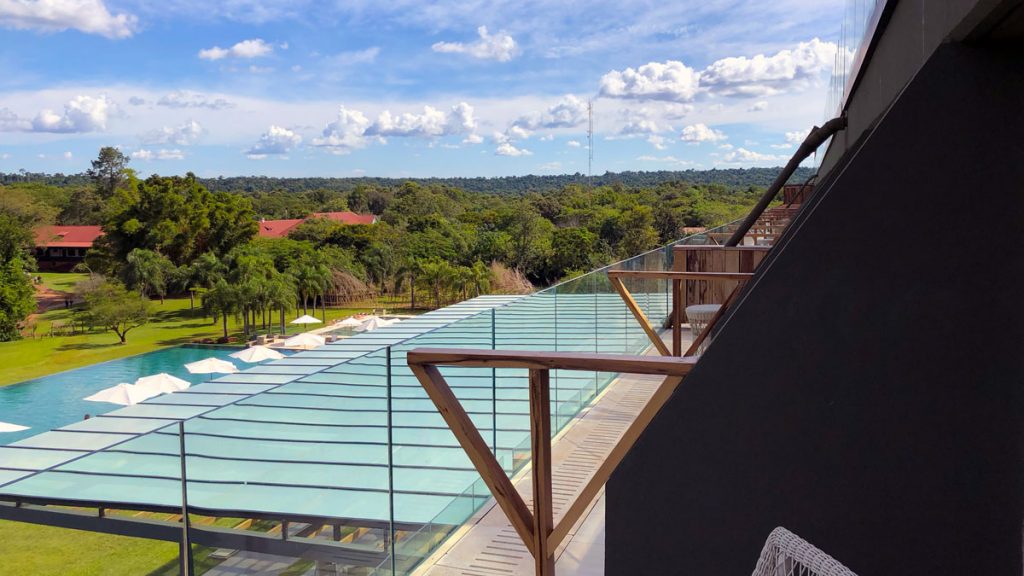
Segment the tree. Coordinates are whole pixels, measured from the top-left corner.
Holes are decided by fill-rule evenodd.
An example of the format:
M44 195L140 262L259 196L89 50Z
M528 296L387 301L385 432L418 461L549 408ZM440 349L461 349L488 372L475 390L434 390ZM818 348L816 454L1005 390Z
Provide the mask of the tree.
M557 228L553 234L551 244L550 271L550 278L554 279L561 278L570 270L588 270L592 267L591 262L597 240L597 236L585 228L577 227Z
M478 296L489 291L492 277L491 271L482 261L476 261L470 270L471 271L470 280L475 292L475 296Z
M134 249L127 256L122 275L125 283L129 288L136 289L145 295L156 294L160 299L162 305L168 290L168 284L175 270L173 264L164 256L154 251L142 249Z
M110 198L114 192L128 182L127 167L130 158L114 147L102 147L96 160L91 161L91 167L86 173L92 180L97 192L102 199Z
M109 202L105 212L103 246L109 253L113 262L122 262L132 250L139 248L156 251L166 256L177 266L191 262L206 251L222 257L236 247L248 243L256 234L258 227L250 202L240 195L227 193L211 193L197 182L195 176L191 173L184 177L162 177L154 175L130 188L119 190Z
M422 285L434 295L435 308L440 308L442 304L442 295L453 286L455 270L449 263L443 260L432 260L423 263L421 273L418 278Z
M228 317L239 310L239 297L238 290L224 279L218 279L212 288L205 292L202 297L202 308L204 313L212 317L215 324L219 317L222 321L224 339L228 339Z
M0 213L0 342L19 338L19 324L27 318L35 309L34 291L29 274L33 263L26 258L26 252L32 243L32 237L26 225L9 214Z
M325 263L322 253L315 252L305 255L288 270L295 281L297 290L303 304L303 313L308 314L309 298L313 299L314 309L316 304L316 298L323 295L331 283L332 277L331 271Z
M104 327L118 335L121 344L126 343L126 335L130 330L145 325L149 318L149 303L145 296L138 292L126 289L121 283L114 281L107 281L96 287L86 295L86 315L91 324Z
M175 274L176 283L183 289L189 291L190 301L190 310L194 309L194 296L196 292L212 288L216 281L223 278L227 271L225 266L218 257L211 252L205 252L188 265L184 265L178 268Z

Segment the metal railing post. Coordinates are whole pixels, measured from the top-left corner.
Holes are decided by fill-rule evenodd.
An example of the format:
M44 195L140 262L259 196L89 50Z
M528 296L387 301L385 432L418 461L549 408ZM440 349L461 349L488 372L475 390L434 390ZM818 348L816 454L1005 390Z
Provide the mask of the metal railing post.
M193 560L189 535L190 522L188 512L187 480L186 469L186 452L184 420L178 422L179 434L180 463L181 483L182 505L182 534L180 554L181 572L182 576L192 576L194 573Z
M393 453L392 381L392 349L390 345L386 349L386 358L387 362L386 375L387 409L388 485L389 509L389 538L391 549L391 575L397 574L396 565L397 567L396 557L397 553L395 539L396 530L395 523Z

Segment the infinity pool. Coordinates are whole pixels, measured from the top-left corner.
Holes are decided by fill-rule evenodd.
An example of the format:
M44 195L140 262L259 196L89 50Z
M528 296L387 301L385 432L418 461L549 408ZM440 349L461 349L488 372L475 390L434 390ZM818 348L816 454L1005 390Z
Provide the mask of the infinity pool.
M82 399L104 388L123 382L132 383L139 377L165 372L189 381L194 384L214 378L218 375L191 374L184 368L184 364L212 356L229 360L241 369L250 366L227 356L239 348L218 346L184 345L100 363L6 386L0 388L0 421L29 426L28 430L12 433L0 433L0 445L6 444L81 420L86 414L95 415L105 413L122 407L114 404L86 401Z

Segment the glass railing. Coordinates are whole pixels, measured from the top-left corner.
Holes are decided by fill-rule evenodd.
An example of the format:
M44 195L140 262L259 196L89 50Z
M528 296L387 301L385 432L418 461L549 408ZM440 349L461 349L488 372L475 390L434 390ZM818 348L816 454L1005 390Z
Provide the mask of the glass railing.
M310 377L265 393L280 399L314 383L342 386L344 391L325 388L317 393L318 426L365 426L371 436L357 438L346 448L337 438L311 441L292 457L327 465L311 469L309 498L322 500L325 520L284 523L270 530L284 538L324 543L339 550L334 560L321 553L282 562L281 573L406 575L435 551L491 498L491 494L406 363L406 353L419 347L641 354L651 345L646 335L608 280L607 270L672 270L673 245L708 243L706 233L692 236L575 278L355 358ZM530 434L527 372L519 369L446 367L441 372L507 474L513 475L530 461ZM551 372L552 434L557 434L615 378L615 374L556 370ZM663 325L671 311L671 286L668 280L628 278L623 282L654 326ZM364 516L343 514L351 502L335 496L342 489L332 484L359 485L350 497L374 500L374 506L355 506ZM363 458L358 467L340 461Z

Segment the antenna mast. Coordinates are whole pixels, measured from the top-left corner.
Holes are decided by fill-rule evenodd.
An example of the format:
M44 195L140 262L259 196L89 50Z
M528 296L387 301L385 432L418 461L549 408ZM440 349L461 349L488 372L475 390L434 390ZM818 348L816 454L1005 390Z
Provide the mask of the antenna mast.
M593 113L592 100L588 99L588 179L587 177L588 184L588 188L592 188L592 174L593 152Z

